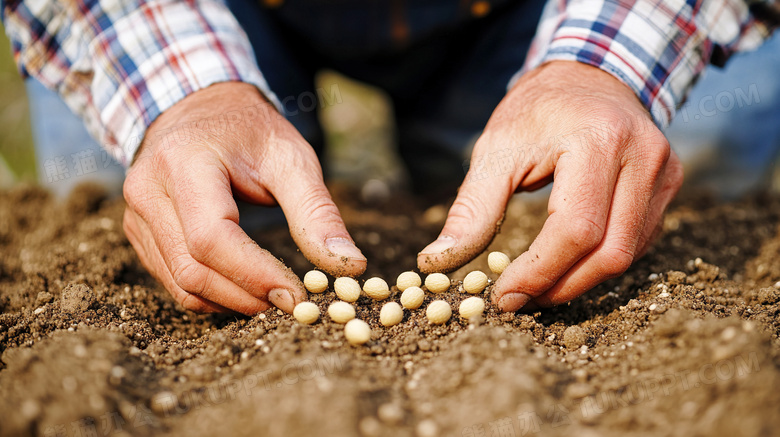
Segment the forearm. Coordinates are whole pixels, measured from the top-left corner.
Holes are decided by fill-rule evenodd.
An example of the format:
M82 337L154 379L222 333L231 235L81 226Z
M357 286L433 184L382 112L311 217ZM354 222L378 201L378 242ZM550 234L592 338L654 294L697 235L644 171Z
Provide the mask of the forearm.
M551 60L566 60L586 63L608 72L630 87L652 114L658 125L666 126L704 68L711 63L721 64L734 52L756 48L771 33L772 20L758 21L751 13L747 4L741 0L662 1L658 0L577 0L568 2L552 0L547 6L525 66L526 71Z
M129 165L149 125L164 111L188 95L215 83L229 81L239 81L255 84L270 100L276 101L256 65L250 43L227 7L219 0L180 1L176 0L79 0L71 2L47 1L41 2L12 1L4 3L3 17L5 28L12 42L15 58L23 75L29 75L58 92L73 111L83 117L90 133L121 162Z

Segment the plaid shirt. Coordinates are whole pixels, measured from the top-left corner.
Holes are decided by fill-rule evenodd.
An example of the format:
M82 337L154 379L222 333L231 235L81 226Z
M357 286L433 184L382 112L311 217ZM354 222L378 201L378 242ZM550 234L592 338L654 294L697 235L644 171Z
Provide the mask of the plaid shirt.
M280 104L257 67L248 38L222 0L1 0L2 18L11 40L16 61L23 75L33 76L47 86L58 91L70 108L83 117L90 132L124 165L130 163L148 126L165 110L191 93L218 82L241 81L254 84L280 109ZM596 66L614 75L633 89L661 125L667 124L702 70L715 56L724 59L735 51L755 48L769 33L769 24L755 21L743 0L549 0L524 69L513 80L524 71L550 60L573 60Z

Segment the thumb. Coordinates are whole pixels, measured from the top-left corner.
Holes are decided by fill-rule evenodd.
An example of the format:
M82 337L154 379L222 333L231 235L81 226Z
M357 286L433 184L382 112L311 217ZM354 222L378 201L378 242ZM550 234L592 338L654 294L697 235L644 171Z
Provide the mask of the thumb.
M472 158L472 164L466 177L450 210L444 226L438 238L422 250L418 255L418 268L422 273L447 272L457 269L484 251L500 228L507 203L514 191L510 174L496 176L487 172L478 158Z
M308 260L333 276L359 276L365 271L367 262L365 257L355 245L345 226L339 211L324 184L321 171L318 166L307 171L290 172L278 179L270 190L283 210L289 224L289 228L294 241Z

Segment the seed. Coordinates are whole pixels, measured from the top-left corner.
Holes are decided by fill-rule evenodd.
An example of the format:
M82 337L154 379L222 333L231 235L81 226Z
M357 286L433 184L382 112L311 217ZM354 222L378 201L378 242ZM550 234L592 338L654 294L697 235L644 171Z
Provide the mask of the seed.
M463 288L467 293L472 294L476 294L482 292L488 284L488 278L486 274L480 271L471 271L464 279L463 284Z
M383 279L376 277L368 279L363 286L363 291L370 297L375 300L381 300L385 299L390 295L390 291L387 283Z
M425 282L426 287L430 292L438 294L448 290L450 286L450 282L449 278L445 275L441 273L432 273L426 277Z
M483 299L479 297L474 296L466 299L460 303L459 308L459 312L460 316L468 320L475 316L479 315L483 313L485 308L485 303Z
M396 325L396 324L400 323L403 318L403 310L399 304L395 302L389 302L384 304L380 312L380 322L382 325L387 327Z
M314 303L310 302L301 302L295 306L293 313L294 317L301 323L306 324L312 324L319 318L320 314L319 308Z
M431 324L442 324L449 320L451 316L452 312L449 304L442 300L437 300L430 303L427 308L426 312L426 316Z
M367 323L358 319L352 319L345 326L344 333L347 340L350 344L359 345L366 343L370 340L371 330Z
M338 298L346 302L354 302L358 300L361 290L360 286L357 281L349 277L342 277L336 279L334 282L334 289Z
M488 256L488 263L489 267L492 272L497 274L501 274L510 263L510 259L507 255L502 252L496 252L491 252Z
M338 301L331 304L328 309L328 313L330 317L334 322L339 323L346 323L351 320L355 318L355 308L350 304L346 302Z
M323 272L316 270L311 270L305 274L304 279L304 283L305 287L309 292L314 293L321 293L325 291L328 287L328 281L327 277Z
M400 274L397 279L396 284L398 289L403 292L410 287L420 287L422 283L420 276L416 273L412 271L407 271Z
M407 288L402 294L400 300L403 307L407 309L416 309L420 307L423 302L425 296L424 292L420 287L415 286Z

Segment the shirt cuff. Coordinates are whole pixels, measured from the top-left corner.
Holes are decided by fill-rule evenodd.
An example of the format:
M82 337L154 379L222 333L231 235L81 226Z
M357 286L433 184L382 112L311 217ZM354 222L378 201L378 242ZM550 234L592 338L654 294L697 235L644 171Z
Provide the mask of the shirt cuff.
M524 71L550 61L559 60L577 61L599 68L611 74L631 88L650 112L656 123L662 127L668 126L678 106L682 104L689 90L710 60L715 46L741 48L758 45L762 38L750 31L748 9L729 2L704 2L699 10L682 0L664 1L639 0L635 1L601 0L582 0L570 2L557 13L551 10L558 1L552 0L546 11L548 18L540 24L535 43L535 53L533 47Z
M115 21L113 26L100 33L90 46L94 54L95 72L91 92L97 114L86 117L88 127L101 142L124 166L129 166L150 124L163 112L190 94L216 83L238 81L253 84L281 111L281 105L257 67L251 46L245 34L227 7L219 1L182 2L174 0L146 2L141 8ZM226 114L214 114L213 118L226 117Z

